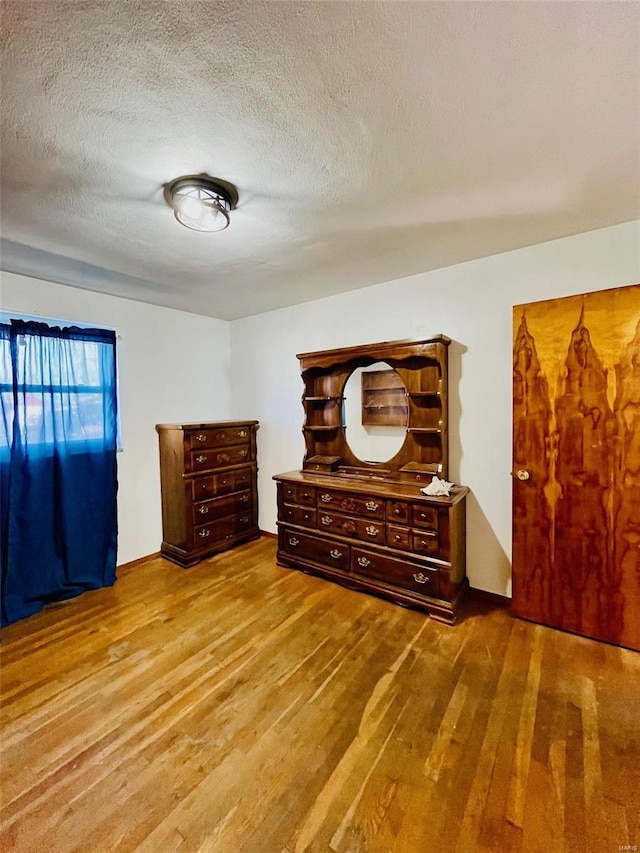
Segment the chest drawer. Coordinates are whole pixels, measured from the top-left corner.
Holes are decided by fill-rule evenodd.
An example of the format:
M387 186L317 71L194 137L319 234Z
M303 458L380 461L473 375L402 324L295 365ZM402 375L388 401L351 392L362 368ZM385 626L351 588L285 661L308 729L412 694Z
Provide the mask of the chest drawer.
M195 526L236 513L249 508L251 504L251 491L244 491L221 497L215 498L194 504L193 509L193 519Z
M356 574L372 578L397 586L431 596L438 594L438 574L437 570L409 563L397 558L371 552L353 546L351 558L351 571Z
M340 535L352 537L360 540L384 544L385 538L385 528L383 524L374 520L363 519L356 516L350 516L323 510L318 511L318 529Z
M422 504L413 504L412 509L412 513L413 525L417 527L422 527L434 530L438 530L438 512L435 507Z
M347 493L329 489L318 489L318 508L322 511L330 509L336 511L341 511L376 519L384 520L385 514L384 501L380 498Z
M249 440L249 431L245 428L240 427L228 428L219 427L221 428L208 428L191 432L188 434L188 442L191 450L199 450L220 447L237 444L248 444Z
M247 531L253 527L251 513L248 509L246 512L223 518L195 528L194 531L194 545L196 548L209 546L213 543L218 543L230 539Z
M196 479L192 480L192 497L194 502L221 495L243 490L249 488L251 484L251 469L247 468L234 471L200 477Z
M191 451L190 456L190 470L194 472L213 469L227 466L249 461L249 446L235 446L226 448L221 450L215 449L195 451Z
M314 528L316 527L316 510L311 507L285 504L282 513L282 518L289 523Z
M316 536L301 533L285 528L282 540L284 551L294 557L305 559L324 565L339 569L345 572L349 570L349 563L350 549L348 545L332 542Z
M284 483L282 485L282 495L285 503L302 505L315 507L316 501L316 489L305 485Z

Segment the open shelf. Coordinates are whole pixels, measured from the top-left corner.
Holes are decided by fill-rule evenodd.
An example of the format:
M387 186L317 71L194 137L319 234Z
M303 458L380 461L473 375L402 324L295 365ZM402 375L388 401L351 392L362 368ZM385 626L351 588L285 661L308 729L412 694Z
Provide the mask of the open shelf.
M366 371L362 373L361 382L362 401L361 406L361 421L363 426L406 426L408 419L408 404L406 398L406 389L396 370L386 370Z

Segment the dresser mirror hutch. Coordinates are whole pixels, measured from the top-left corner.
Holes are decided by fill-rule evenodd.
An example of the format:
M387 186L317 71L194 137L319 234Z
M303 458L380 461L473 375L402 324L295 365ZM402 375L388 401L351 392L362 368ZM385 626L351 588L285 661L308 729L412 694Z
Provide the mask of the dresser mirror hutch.
M403 605L420 608L441 621L453 624L467 586L465 563L465 487L453 487L449 496L427 496L421 491L435 476L448 479L448 337L439 336L427 339L389 342L299 354L303 391L305 450L302 469L275 476L278 492L278 564L332 579L350 588L376 594Z

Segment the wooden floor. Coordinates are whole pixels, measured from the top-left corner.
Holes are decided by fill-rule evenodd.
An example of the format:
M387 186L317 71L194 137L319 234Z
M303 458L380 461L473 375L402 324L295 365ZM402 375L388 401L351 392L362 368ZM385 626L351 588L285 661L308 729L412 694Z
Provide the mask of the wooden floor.
M469 607L456 628L441 625L421 614L275 565L275 541L266 537L185 571L160 558L122 570L114 588L88 593L2 630L2 851L98 853L102 851L260 853L316 851L402 853L498 851L604 853L640 847L640 654L512 619L505 610Z

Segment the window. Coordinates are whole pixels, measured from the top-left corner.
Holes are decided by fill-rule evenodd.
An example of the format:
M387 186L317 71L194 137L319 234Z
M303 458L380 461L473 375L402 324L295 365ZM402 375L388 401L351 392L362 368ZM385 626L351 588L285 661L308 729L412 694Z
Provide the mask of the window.
M17 433L27 445L53 448L56 441L64 440L68 452L80 452L108 440L113 421L112 403L115 378L115 356L112 330L92 330L74 326L62 328L38 322L19 325L22 321L12 317L15 333L11 341L11 325L3 323L0 338L0 387L1 403L0 444L7 446L12 442L17 401ZM117 419L116 438L119 447L119 419Z

